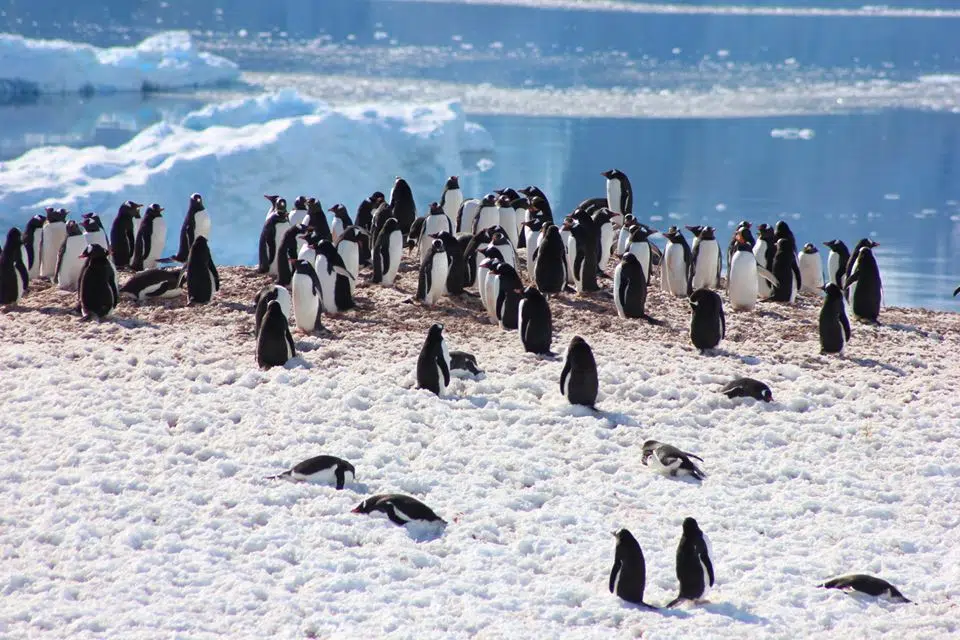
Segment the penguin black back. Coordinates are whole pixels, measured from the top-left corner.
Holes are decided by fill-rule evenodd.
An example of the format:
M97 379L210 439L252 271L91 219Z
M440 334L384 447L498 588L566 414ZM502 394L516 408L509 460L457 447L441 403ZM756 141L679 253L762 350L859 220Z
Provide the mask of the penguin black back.
M632 253L625 253L622 258L614 273L614 295L615 305L619 315L624 318L648 318L645 309L647 297L647 278L637 256Z
M768 402L772 401L772 393L768 385L758 380L747 377L741 377L730 381L723 386L719 391L729 398L750 397L759 401Z
M181 287L185 286L188 296L188 304L210 302L215 292L219 290L220 284L219 276L211 255L207 239L203 236L199 236L194 239L181 279Z
M842 292L838 286L831 282L823 288L826 294L819 316L818 327L822 353L840 353L851 337L851 329L846 313Z
M456 296L463 293L465 274L465 262L461 243L450 231L443 231L432 236L442 242L448 259L448 274L446 284L447 294L451 296Z
M626 601L653 609L657 608L643 601L646 579L645 560L640 546L630 531L624 528L614 533L616 540L615 557L609 580L609 588L610 592Z
M701 351L716 347L725 335L725 318L721 297L715 292L708 289L698 289L691 294L690 299L692 314L690 332L691 340L695 347Z
M552 333L552 318L550 308L546 299L535 286L528 286L524 291L518 307L518 327L524 351L544 355L551 355Z
M181 227L178 251L173 260L180 262L185 262L189 256L189 252L196 235L196 215L200 212L205 210L201 195L198 192L191 195L188 207L188 211L183 222Z
M121 268L129 266L134 253L135 237L133 220L141 217L140 210L143 205L129 200L120 205L117 215L112 225L110 235L111 249L115 266Z
M562 292L567 281L566 270L566 252L558 227L550 223L543 232L541 240L533 255L535 264L534 271L534 277L535 283L540 292L549 294Z
M2 253L0 257L0 304L15 304L26 290L29 280L27 269L23 262L22 237L20 230L15 227L8 231Z
M705 538L695 519L688 517L683 521L683 531L676 554L676 569L677 577L680 583L679 595L666 606L670 608L684 600L697 600L702 598L715 581L713 564Z
M845 284L849 292L849 298L853 316L876 324L882 304L882 282L878 265L871 246L863 246L853 259L854 263L853 269Z
M271 300L267 305L266 312L259 325L259 329L257 334L256 355L258 366L264 370L274 366L283 366L290 359L296 356L296 352L293 340L289 330L288 320L277 300Z
M887 581L877 577L865 574L852 574L834 578L817 586L828 589L853 590L873 596L887 596L893 600L904 603L911 603L897 588Z
M426 389L438 395L442 393L450 383L450 355L442 336L443 324L436 323L431 326L420 352L417 363L416 373L417 381L417 388Z
M328 221L321 202L316 197L309 197L306 202L306 206L307 214L303 222L319 239L324 240L332 241L332 235Z
M784 237L778 239L776 243L776 252L774 256L772 272L777 281L768 300L782 302L792 302L802 283L795 245L791 244L790 238Z
M78 301L83 319L93 317L104 318L116 307L119 298L119 294L113 268L109 261L106 249L97 244L86 246L81 256L85 261L80 274L78 289Z
M560 389L571 404L584 405L593 408L596 403L599 385L597 368L593 353L588 343L579 336L574 336L568 348L560 380Z
M398 176L395 181L390 197L390 205L393 210L393 214L397 219L404 238L408 236L412 225L416 217L416 207L412 191L409 185L403 178Z
M373 215L374 211L384 202L385 198L383 192L376 191L367 198L362 201L358 207L355 217L355 224L368 231L372 231Z
M426 505L413 497L400 494L379 494L366 499L353 509L352 513L367 514L377 511L385 513L393 523L402 526L413 520L425 522L437 522L445 525L445 521Z
M831 240L823 243L827 247L831 250L831 254L828 258L828 275L829 281L842 288L846 274L847 266L849 262L850 254L849 250L841 240ZM830 261L835 260L835 262Z

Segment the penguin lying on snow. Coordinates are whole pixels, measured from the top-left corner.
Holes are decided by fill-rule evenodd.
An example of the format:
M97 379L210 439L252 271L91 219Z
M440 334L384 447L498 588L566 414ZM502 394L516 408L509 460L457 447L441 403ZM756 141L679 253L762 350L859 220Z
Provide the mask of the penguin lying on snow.
M701 481L705 478L705 474L690 458L703 462L702 458L693 454L683 451L672 445L662 443L655 440L648 440L643 445L641 463L662 474L670 476L689 475L696 479Z
M895 602L907 603L911 602L895 587L883 579L864 574L851 574L832 579L817 586L823 588L847 591L856 591L877 597L885 596Z
M355 469L353 465L345 460L331 455L321 455L304 460L285 472L264 478L271 479L288 478L295 481L321 482L327 484L335 482L337 490L342 490L347 482L352 483L355 478Z
M768 385L760 381L746 377L739 377L725 384L719 391L729 398L750 397L759 401L768 402L772 402L772 393Z
M680 584L679 595L665 607L671 608L686 600L701 601L715 583L715 577L708 540L699 527L694 518L688 517L683 522L683 532L678 547L676 557L676 572Z
M376 510L385 513L391 521L398 525L403 526L412 521L447 523L427 506L415 498L400 494L379 494L366 499L353 509L351 513L369 514Z
M183 291L180 287L181 269L150 269L138 272L127 281L119 291L122 296L140 301L158 298L173 298L182 295Z
M460 371L476 376L484 372L478 368L476 357L472 354L461 351L450 351L450 368L451 372Z
M645 571L645 560L639 544L629 530L623 528L613 534L616 538L615 558L609 580L609 588L610 592L626 601L652 609L657 608L643 601L646 580Z

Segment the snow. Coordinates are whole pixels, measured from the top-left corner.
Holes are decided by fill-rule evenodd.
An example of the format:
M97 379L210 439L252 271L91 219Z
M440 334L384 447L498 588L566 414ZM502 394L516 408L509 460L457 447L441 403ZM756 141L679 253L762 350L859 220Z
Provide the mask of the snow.
M197 50L187 31L169 31L159 33L144 40L138 46L103 48L60 40L38 40L12 34L0 34L0 93L17 94L132 91L189 87L227 83L239 79L239 66L225 58Z
M86 324L65 313L73 298L54 289L31 291L18 311L0 314L0 452L0 545L4 566L0 628L10 638L49 634L72 638L243 635L253 637L541 637L818 637L823 635L941 637L957 633L956 599L960 596L960 529L955 506L960 496L960 403L955 396L960 326L958 315L885 308L881 327L857 325L845 358L821 357L815 335L817 300L805 297L797 307L767 304L755 313L728 313L728 337L712 357L699 356L686 337L687 305L651 287L647 310L666 325L620 321L604 296L553 298L557 352L577 333L591 343L600 370L600 415L566 404L557 387L562 362L520 353L518 336L483 322L478 300L443 301L433 310L403 303L417 284L408 260L398 290L359 284L359 310L323 320L330 334L296 338L299 355L286 366L260 372L255 367L252 299L266 279L242 268L224 268L221 295L208 306L186 307L182 301L119 306L113 321ZM628 527L641 544L647 562L647 602L663 605L676 595L674 556L684 516L694 516L712 541L717 580L709 605L656 614L615 599L606 589L615 546L609 532ZM448 343L477 356L483 378L455 378L444 398L414 388L413 368L426 331L433 321L445 322ZM413 494L450 523L441 533L394 526L383 516L350 514L365 497L386 491ZM263 479L321 452L341 456L357 466L356 482L344 489ZM641 445L651 437L702 456L708 477L702 484L661 477L641 465ZM892 582L918 605L896 605L815 588L826 578L856 571L874 573ZM770 383L776 402L726 399L716 390L733 375L748 375Z

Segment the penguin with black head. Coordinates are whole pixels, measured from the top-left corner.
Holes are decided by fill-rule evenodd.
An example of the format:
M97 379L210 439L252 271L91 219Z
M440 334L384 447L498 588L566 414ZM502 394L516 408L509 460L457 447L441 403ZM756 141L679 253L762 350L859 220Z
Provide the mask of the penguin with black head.
M612 534L616 537L615 557L609 580L609 589L611 593L626 601L652 609L657 608L643 601L646 581L646 574L645 561L640 545L630 531L624 528Z
M426 389L438 395L442 395L450 383L450 373L451 359L449 350L443 336L443 324L435 323L430 328L419 355L416 368L417 388Z
M220 281L218 272L212 258L207 239L203 236L197 236L190 251L186 264L183 269L180 282L180 288L186 288L188 299L188 305L209 303L220 287Z
M129 200L121 204L116 217L111 227L110 236L112 254L115 266L119 269L129 267L135 251L135 243L134 220L141 218L140 210L143 205Z
M257 334L257 342L256 355L258 366L262 369L268 369L274 366L283 366L292 358L296 356L296 349L289 329L288 320L277 300L272 300L267 305L266 312L260 324Z
M117 305L119 295L113 266L110 262L106 249L98 244L86 246L81 256L84 261L78 285L78 303L82 320L96 319L107 317Z
M551 351L552 337L552 318L550 308L546 299L535 286L528 286L524 291L518 306L518 327L521 340L525 351L541 355L553 355Z
M822 354L841 353L851 336L851 328L846 312L846 307L841 289L835 284L831 282L823 288L826 295L819 315L818 328Z
M583 405L594 409L597 400L599 383L596 364L592 350L587 342L581 336L573 336L567 351L566 356L560 379L560 390L570 404Z
M715 292L708 289L698 289L691 294L689 301L692 310L690 330L691 343L702 352L716 347L725 335L725 317L721 297Z
M665 607L671 608L684 601L701 602L715 582L715 575L709 542L694 518L688 516L683 522L683 531L676 554L676 572L680 584L679 595Z
M28 289L29 281L28 271L23 261L22 238L20 230L15 227L8 231L2 253L0 257L0 304L7 305L13 305L17 303Z

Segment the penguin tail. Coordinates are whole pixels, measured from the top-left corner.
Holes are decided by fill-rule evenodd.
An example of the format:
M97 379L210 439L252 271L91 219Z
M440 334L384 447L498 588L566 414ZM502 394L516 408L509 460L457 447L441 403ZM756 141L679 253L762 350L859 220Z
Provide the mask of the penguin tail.
M657 326L664 326L664 322L652 317L645 313L640 317L646 320L650 325Z
M268 476L264 477L265 480L271 480L283 478L288 477L292 475L292 470L289 470L276 475Z
M638 604L650 610L656 611L660 609L657 606L641 601Z
M678 604L685 600L685 598L681 596L679 596L673 600L664 607L664 608L668 609L672 608Z

